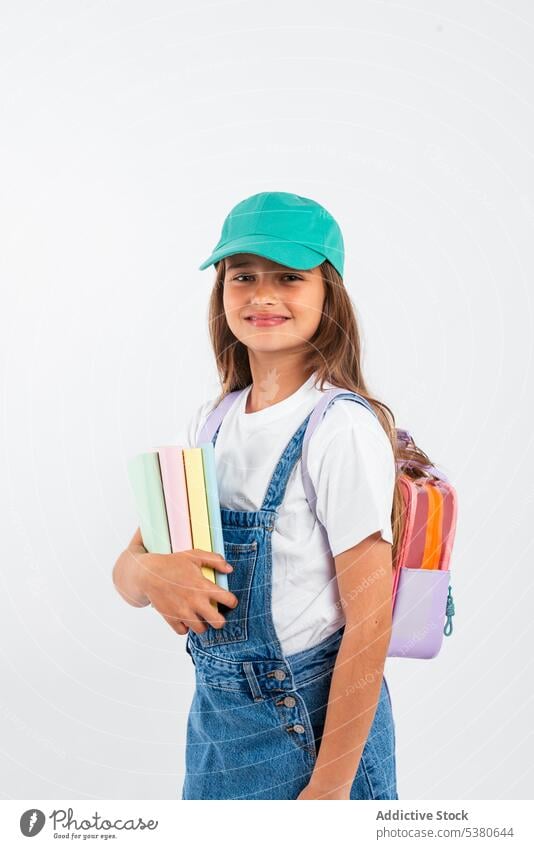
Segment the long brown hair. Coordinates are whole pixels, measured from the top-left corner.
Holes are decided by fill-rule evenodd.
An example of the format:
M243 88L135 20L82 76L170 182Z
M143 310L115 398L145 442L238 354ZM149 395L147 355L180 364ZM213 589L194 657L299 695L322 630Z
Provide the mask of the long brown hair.
M317 385L322 390L325 381L357 393L367 400L374 410L391 443L396 463L396 480L391 517L393 534L393 545L392 556L394 562L402 532L403 510L402 496L397 481L401 472L396 462L400 460L430 464L430 459L422 450L413 444L406 446L398 442L394 415L386 404L370 395L362 372L360 334L353 304L341 276L329 261L325 260L320 267L325 287L325 299L320 323L313 337L308 341L305 354L306 373L317 372ZM223 302L223 287L226 267L224 257L216 265L216 277L209 304L209 331L222 387L217 403L229 392L245 388L252 383L247 347L234 336L227 323ZM422 474L414 471L412 477Z

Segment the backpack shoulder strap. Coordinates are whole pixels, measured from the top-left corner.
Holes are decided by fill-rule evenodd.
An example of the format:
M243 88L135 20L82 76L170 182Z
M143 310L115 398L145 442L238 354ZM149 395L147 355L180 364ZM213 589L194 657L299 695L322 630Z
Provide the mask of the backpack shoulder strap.
M200 432L197 441L197 445L207 442L210 442L226 414L236 401L240 395L248 389L246 386L245 389L235 390L227 394L208 415Z
M322 420L328 408L336 401L340 399L347 399L359 403L367 408L376 417L376 413L368 401L357 393L337 387L334 387L323 392L323 396L316 405L310 416L303 440L301 462L302 480L305 494L311 510L315 515L315 503L317 498L314 487L308 472L307 464L309 441L315 430Z
M415 468L444 482L449 483L448 477L439 469L435 465L422 463L421 461L413 459L408 460L400 458L396 463L397 470L401 472L406 468ZM414 445L414 440L410 432L404 429L396 428L397 443L401 448L408 449Z

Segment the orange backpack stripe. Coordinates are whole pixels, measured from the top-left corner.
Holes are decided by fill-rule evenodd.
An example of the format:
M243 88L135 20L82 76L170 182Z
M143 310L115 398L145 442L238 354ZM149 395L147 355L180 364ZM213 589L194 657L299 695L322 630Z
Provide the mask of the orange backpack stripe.
M442 535L443 503L442 494L437 486L430 485L428 488L428 512L426 526L426 533L425 546L421 568L433 569L438 567L440 559Z

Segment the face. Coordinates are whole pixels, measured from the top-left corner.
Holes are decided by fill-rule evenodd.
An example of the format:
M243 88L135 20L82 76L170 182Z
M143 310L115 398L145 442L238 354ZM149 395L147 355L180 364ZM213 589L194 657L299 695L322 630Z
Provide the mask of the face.
M244 253L227 257L223 291L223 303L228 324L234 336L251 350L265 352L296 349L313 336L320 323L325 296L325 287L319 266L303 271L284 266L260 256ZM265 314L272 318L265 320ZM259 317L264 314L264 321Z

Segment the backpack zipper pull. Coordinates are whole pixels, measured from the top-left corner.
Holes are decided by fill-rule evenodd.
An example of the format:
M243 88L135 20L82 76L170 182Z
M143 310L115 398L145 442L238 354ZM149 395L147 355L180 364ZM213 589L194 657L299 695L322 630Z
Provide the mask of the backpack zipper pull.
M443 634L448 637L452 632L453 628L452 622L452 618L455 614L455 610L454 601L452 596L451 587L449 586L447 599L446 604L446 616L447 618Z

